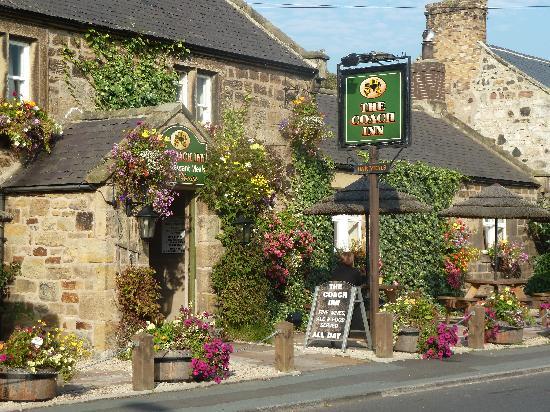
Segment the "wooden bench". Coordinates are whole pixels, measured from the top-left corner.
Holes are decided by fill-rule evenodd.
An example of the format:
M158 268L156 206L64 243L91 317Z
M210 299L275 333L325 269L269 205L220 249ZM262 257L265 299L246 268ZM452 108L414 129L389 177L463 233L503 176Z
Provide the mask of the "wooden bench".
M534 293L530 296L532 296L532 307L535 309L540 309L541 302L542 303L550 303L550 293L546 292L547 293Z
M510 279L488 280L479 279L471 278L466 278L465 282L470 284L470 287L465 295L465 298L475 298L481 288L485 286L490 286L495 292L500 291L506 287L510 288L518 298L521 301L525 300L526 302L530 301L523 291L523 289L528 280L520 279Z
M478 302L478 299L474 298L464 297L444 296L440 296L436 298L442 303L446 310L446 321L448 324L450 316L450 311L458 309L463 309L466 311L470 311L472 306Z

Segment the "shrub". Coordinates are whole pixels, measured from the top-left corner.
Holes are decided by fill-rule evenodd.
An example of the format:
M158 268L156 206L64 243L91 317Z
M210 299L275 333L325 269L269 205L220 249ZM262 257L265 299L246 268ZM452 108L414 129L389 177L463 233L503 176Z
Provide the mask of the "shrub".
M146 267L142 267L130 266L116 276L117 299L118 308L121 312L121 320L117 332L117 339L120 346L124 346L138 329L145 327L147 321L157 323L162 320L163 316L160 312L160 286L155 278L155 272L152 268Z
M529 279L524 291L528 294L550 292L550 253L545 254L540 256L535 259L533 276Z
M522 304L511 289L507 287L503 291L491 294L484 303L484 306L494 312L495 316L493 321L500 325L508 325L514 327L523 327L533 322L533 320L529 313L528 308Z

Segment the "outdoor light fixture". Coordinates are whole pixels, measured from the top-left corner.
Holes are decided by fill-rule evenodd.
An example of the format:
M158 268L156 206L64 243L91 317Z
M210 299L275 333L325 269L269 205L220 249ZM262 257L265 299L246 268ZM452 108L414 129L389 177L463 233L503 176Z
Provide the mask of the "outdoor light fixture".
M138 221L140 237L144 240L151 240L154 236L156 223L159 218L159 214L154 211L151 205L146 205L136 216Z
M252 228L253 224L253 220L241 214L239 214L233 223L238 228L239 234L241 244L248 244L251 239Z

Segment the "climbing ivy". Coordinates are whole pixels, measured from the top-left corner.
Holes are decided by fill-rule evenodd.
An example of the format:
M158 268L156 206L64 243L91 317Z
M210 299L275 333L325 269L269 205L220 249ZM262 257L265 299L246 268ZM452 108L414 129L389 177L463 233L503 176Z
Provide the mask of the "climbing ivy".
M449 206L464 177L461 173L452 170L430 166L421 162L409 163L405 161L398 161L393 165L390 173L384 177L384 181L399 190L412 195L421 201L433 206L433 212L421 214L389 215L381 216L380 239L380 245L383 264L383 277L386 282L396 280L401 284L410 289L422 289L433 295L449 293L443 266L444 249L442 220L437 216L437 212Z
M182 42L173 42L169 43L150 39L139 36L115 40L109 33L101 33L91 28L84 36L85 42L94 55L92 58L77 54L66 46L63 51L66 75L65 80L74 98L78 101L77 92L69 74L70 63L83 73L95 91L95 103L97 108L103 110L111 110L136 107L152 106L175 101L177 91L178 75L173 66L173 60L183 60L189 52L184 46Z

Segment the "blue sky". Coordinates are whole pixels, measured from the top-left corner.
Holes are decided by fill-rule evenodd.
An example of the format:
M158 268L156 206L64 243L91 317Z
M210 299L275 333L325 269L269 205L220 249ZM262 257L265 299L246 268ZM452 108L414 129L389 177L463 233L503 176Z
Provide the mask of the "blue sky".
M330 56L329 69L334 72L340 58L352 52L384 51L398 54L405 52L415 58L421 53L421 34L425 27L424 5L436 0L259 0L263 5L252 5L255 9L305 48L309 50L324 50ZM546 5L550 6L550 0L489 0L489 7L504 7L500 10L489 10L487 43L497 45L550 60L550 8L519 8L523 6ZM413 6L413 9L386 9L382 8L360 9L343 8L329 9L288 9L275 6L284 3L307 5L329 4L342 6L359 5L386 6ZM246 0L250 4L257 0Z

